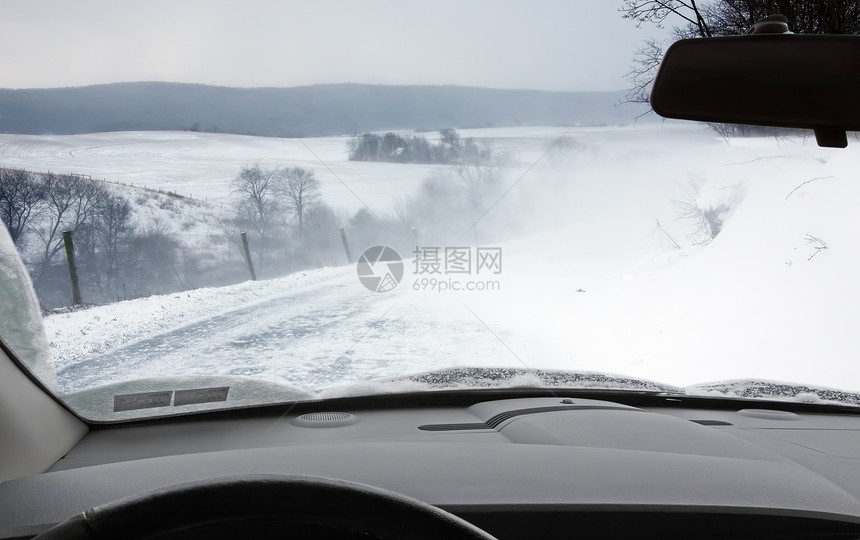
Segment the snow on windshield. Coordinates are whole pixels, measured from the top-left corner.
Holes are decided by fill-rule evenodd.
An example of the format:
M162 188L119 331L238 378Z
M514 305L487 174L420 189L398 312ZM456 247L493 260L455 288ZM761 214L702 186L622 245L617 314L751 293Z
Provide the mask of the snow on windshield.
M414 233L405 240L385 234L367 240L394 247L402 257L405 274L390 292L374 292L359 283L355 261L364 246L355 245L348 265L335 227L333 257L298 272L263 267L260 281L185 290L49 315L46 324L60 384L66 393L141 378L205 375L252 377L312 392L450 367L485 366L613 373L675 386L733 379L773 380L860 391L854 363L860 339L855 331L860 288L852 274L858 266L856 204L860 190L853 171L860 170L857 144L844 151L820 148L803 136L722 139L701 126L671 124L630 127L463 129L458 136L482 142L504 159L494 169L498 183L482 192L478 226L457 235L442 225L461 225L463 208L425 208L421 219L404 225ZM186 248L197 244L202 234L217 238L220 214L235 196L230 183L242 167L263 158L262 167L302 165L318 172L322 200L336 209L345 235L358 243L356 215L365 206L391 220L434 194L449 167L349 161L346 136L289 141L208 134L135 133L26 139L4 149L3 162L13 166L41 155L47 169L90 172L121 180L114 191L134 202L143 185L194 197L186 216L174 206L168 215L150 202L135 207L136 219L160 223L167 217ZM498 273L487 275L429 275L409 244L414 241L423 247L498 248L503 262ZM231 257L241 268L243 257L233 244L210 245L212 257ZM124 141L120 147L92 144L105 136ZM455 290L452 284L482 283L482 290ZM166 161L155 158L177 144L177 155Z
M27 367L52 389L57 389L57 382L39 305L28 273L21 262L11 236L5 227L0 227L0 336Z

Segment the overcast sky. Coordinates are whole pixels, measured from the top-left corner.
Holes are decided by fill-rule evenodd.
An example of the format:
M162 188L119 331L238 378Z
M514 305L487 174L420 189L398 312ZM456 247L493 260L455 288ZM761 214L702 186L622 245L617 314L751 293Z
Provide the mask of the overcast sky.
M232 86L287 86L347 82L382 84L451 84L489 87L561 90L614 90L627 87L624 78L634 50L648 34L620 17L616 0L422 0L346 0L340 1L228 0L3 0L0 4L1 87L14 88L71 86L124 81L156 81L191 82Z

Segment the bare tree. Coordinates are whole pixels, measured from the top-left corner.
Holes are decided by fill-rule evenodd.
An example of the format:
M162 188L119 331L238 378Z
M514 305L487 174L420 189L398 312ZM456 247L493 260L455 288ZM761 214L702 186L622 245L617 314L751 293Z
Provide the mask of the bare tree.
M305 226L304 233L307 244L314 248L305 250L304 256L308 263L316 265L336 265L343 252L338 230L341 225L341 220L332 208L324 204L317 204L307 210L305 218Z
M460 139L460 135L455 129L451 128L446 128L439 131L440 137L441 142L449 145L454 147L459 146Z
M470 192L482 190L488 182L492 181L495 167L495 158L491 144L487 142L478 142L470 137L461 143L458 137L456 149L457 158L454 164L457 174Z
M72 175L58 175L49 173L43 176L44 202L44 210L39 221L33 228L40 241L40 254L37 263L34 279L37 289L46 268L51 264L55 256L63 249L62 232L68 230L74 233L84 224L92 219L99 198L105 190L103 186L95 181Z
M193 288L189 276L184 273L180 260L181 245L171 232L166 222L156 218L142 230L138 230L126 240L127 252L124 258L123 278L133 285L130 293L132 297L141 296L150 292L160 292L174 284L183 290ZM124 289L123 298L129 298L129 292ZM192 258L189 262L193 265L197 260Z
M85 254L82 263L93 284L105 298L112 297L118 290L118 283L126 269L125 261L128 255L128 245L133 237L135 230L131 206L125 198L113 194L104 189L97 193L90 218L78 228L78 247Z
M299 230L303 231L305 217L309 209L320 200L319 182L314 171L298 167L280 169L274 189L278 196L283 198L283 204L288 211L296 216Z
M682 39L694 37L712 37L713 33L702 12L700 4L693 0L624 0L620 9L623 18L635 21L637 27L647 24L665 29L667 23L673 23L671 29L675 39ZM650 87L662 59L667 42L649 37L635 53L631 68L625 77L632 84L623 101L634 103L649 103Z
M263 169L259 163L252 166L242 167L240 173L232 182L233 192L240 197L234 207L240 219L249 223L261 238L265 238L277 208L277 202L274 196L276 169Z
M31 174L23 170L0 169L0 219L7 227L15 245L20 247L25 233L31 220L35 217L43 203L45 195L44 184Z
M693 34L699 37L713 37L709 23L705 18L700 4L693 0L623 0L621 11L623 18L635 21L638 27L645 23L654 25L661 28L665 26L667 19L673 22L679 20L679 25L672 25L675 33L689 36Z
M780 14L788 19L789 28L796 33L813 34L860 34L860 0L720 0L708 3L703 10L705 18L709 19L714 35L739 35L744 33L756 22L769 15Z
M127 200L121 197L110 194L106 194L99 202L96 215L94 221L101 254L101 260L100 269L103 276L105 289L112 294L116 291L117 282L124 270L128 244L134 235L135 227L133 220L131 207Z
M648 104L652 81L661 62L664 54L665 41L649 38L643 44L640 48L635 51L631 67L625 77L632 86L627 92L623 101L631 103L641 103Z
M379 135L368 133L363 134L352 138L348 143L349 159L361 161L378 161L380 158L382 139Z

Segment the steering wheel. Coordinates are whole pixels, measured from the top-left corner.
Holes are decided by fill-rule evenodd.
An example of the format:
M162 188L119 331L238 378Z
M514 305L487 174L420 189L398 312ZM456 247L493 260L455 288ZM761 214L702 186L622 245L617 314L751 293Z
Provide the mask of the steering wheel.
M492 536L454 515L414 499L382 489L338 480L305 476L254 475L211 479L175 485L133 496L87 510L37 536L37 540L88 540L122 538L128 540L165 539L274 538L302 538L319 539L338 538L370 540L396 539L415 540L444 538L454 540L493 540Z

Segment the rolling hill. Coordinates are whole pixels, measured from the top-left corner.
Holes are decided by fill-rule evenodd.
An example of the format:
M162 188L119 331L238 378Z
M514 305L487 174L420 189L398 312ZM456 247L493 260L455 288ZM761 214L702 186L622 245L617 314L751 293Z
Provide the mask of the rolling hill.
M624 92L554 92L530 90L509 90L448 86L385 86L350 84L322 85L287 88L234 88L163 82L139 82L50 89L0 89L0 133L29 134L72 134L119 131L183 130L190 129L250 135L289 137L325 136L391 129L424 129L550 125L622 125L631 123L646 110L639 105L617 105Z

